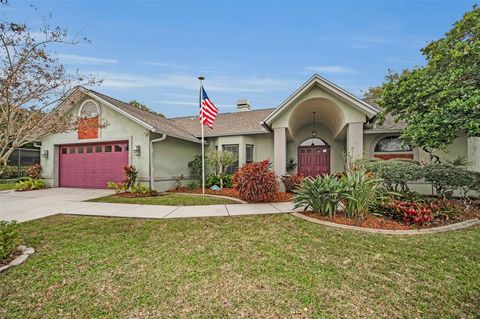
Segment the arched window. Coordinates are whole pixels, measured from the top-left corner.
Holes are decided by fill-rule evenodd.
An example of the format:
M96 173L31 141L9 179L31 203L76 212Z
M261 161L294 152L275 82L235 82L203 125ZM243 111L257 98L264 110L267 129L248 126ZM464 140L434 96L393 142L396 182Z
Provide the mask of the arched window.
M412 148L408 145L404 144L402 144L402 141L399 136L389 136L383 138L379 141L377 143L374 150L376 152L411 152Z
M301 143L300 146L323 146L328 145L326 142L319 138L309 138Z
M98 117L100 114L100 109L99 104L92 100L87 100L82 103L82 104L79 109L79 113L78 116L82 118L87 118Z
M406 144L404 144L399 136L388 136L380 139L376 144L374 148L374 157L382 159L391 159L395 158L412 159L414 158L413 151L412 147Z

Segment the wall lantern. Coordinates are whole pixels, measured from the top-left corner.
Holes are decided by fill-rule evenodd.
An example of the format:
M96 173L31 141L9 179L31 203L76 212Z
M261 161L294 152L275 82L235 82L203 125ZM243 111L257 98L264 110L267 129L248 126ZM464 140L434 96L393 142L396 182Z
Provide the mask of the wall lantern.
M44 158L48 158L48 150L42 150L41 154Z
M140 149L140 145L135 145L134 149L133 150L134 155L139 156L140 156L141 151Z

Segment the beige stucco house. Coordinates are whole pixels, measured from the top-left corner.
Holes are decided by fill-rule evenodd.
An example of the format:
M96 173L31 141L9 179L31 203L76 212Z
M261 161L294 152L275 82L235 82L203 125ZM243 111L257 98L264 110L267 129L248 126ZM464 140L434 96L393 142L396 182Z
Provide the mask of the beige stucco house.
M403 125L389 119L381 126L376 123L376 116L379 111L376 106L358 98L340 87L318 75L314 75L276 108L251 110L247 100L239 100L236 112L219 114L212 129L205 128L206 150L223 149L236 153L238 161L233 170L247 162L270 159L277 176L286 175L288 162L292 161L298 165L292 172L301 172L307 176L344 170L344 153L352 158L373 157L384 159L397 158L407 158L428 162L429 155L422 150L403 145L398 138ZM136 166L139 173L139 181L146 184L153 183L152 187L157 190L170 189L181 175L185 183L198 177L192 175L188 164L201 150L201 127L196 115L169 119L141 110L119 100L85 88L79 88L67 95L58 109L88 121L93 119L107 124L99 127L85 127L78 131L45 136L42 140L41 161L44 178L51 187L78 187L105 188L107 181L122 179L122 166L129 164ZM463 134L446 151L436 153L442 160L465 156L472 164L471 169L480 171L480 138L468 138ZM430 186L419 183L416 188L428 190Z

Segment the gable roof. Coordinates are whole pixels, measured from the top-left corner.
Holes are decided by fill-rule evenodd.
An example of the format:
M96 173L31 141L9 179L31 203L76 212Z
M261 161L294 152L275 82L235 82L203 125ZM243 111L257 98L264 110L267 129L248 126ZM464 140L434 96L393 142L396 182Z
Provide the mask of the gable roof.
M198 139L168 119L158 115L135 107L129 104L90 89L79 88L88 95L97 99L124 115L153 132L154 132L190 141L197 143L202 143Z
M328 91L336 95L366 115L370 118L372 118L380 111L376 107L358 98L351 93L324 78L317 74L316 73L283 102L270 114L262 121L262 125L270 125L273 120L286 109L290 106L290 104L311 87L317 84Z
M235 135L256 134L269 133L269 131L264 128L261 123L263 119L275 110L275 108L269 108L267 109L261 109L248 111L227 113L219 113L217 117L212 129L205 129L204 136L209 137ZM171 118L172 121L193 135L199 137L201 136L201 127L197 117L194 116Z

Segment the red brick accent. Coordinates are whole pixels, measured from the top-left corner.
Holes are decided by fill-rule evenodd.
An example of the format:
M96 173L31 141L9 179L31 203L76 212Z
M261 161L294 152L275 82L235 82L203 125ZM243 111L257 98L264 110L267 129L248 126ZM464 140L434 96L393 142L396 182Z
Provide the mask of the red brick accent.
M98 125L99 120L98 117L91 117L93 118L88 118L80 119L78 125L78 139L89 139L98 138L98 133L99 123Z
M385 160L394 159L412 159L412 161L414 157L413 154L397 153L392 153L390 154L374 154L374 157L377 158Z

